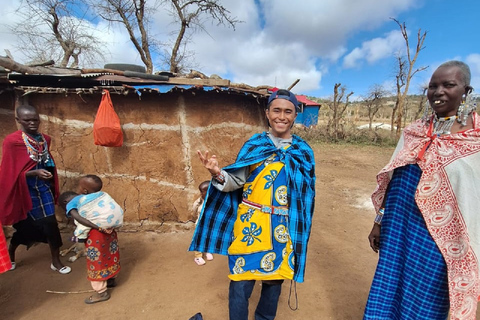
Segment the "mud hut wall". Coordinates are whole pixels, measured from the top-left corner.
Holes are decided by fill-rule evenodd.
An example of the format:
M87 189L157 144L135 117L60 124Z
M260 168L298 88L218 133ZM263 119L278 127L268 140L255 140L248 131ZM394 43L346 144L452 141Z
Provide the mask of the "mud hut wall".
M211 178L198 160L197 150L208 150L217 155L221 166L232 163L239 149L252 134L266 130L263 108L254 97L213 92L193 92L186 91L163 94L149 93L121 95L111 94L114 107L120 119L124 135L124 146L117 148L95 146L93 140L93 123L101 98L100 94L86 95L66 94L30 94L28 102L38 108L42 120L41 131L52 136L52 154L56 161L59 174L61 191L75 190L78 178L86 174L97 174L104 180L103 190L111 194L124 208L126 223L142 225L160 225L166 222L181 222L192 220L191 204L199 196L198 183ZM0 110L2 129L0 138L17 129L14 117L14 106ZM56 217L63 217L61 212Z

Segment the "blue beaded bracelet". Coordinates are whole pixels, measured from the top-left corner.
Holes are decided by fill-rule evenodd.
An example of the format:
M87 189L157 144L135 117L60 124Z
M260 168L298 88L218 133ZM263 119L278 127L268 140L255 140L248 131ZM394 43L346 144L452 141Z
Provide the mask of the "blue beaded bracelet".
M384 208L380 208L375 218L374 223L380 225L381 225L381 222L383 218L384 212Z

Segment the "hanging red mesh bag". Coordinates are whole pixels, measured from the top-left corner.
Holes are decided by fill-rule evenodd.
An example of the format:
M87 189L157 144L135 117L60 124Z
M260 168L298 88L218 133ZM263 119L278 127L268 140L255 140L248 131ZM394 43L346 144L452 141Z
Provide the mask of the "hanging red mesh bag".
M95 145L110 147L120 147L123 143L123 134L120 123L120 120L113 107L109 92L108 90L103 90L101 103L100 104L94 121L93 130L94 141Z

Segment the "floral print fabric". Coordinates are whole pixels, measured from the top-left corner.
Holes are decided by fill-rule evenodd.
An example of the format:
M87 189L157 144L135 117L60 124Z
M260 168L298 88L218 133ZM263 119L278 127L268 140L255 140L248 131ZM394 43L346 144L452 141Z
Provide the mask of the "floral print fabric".
M294 258L291 241L288 232L288 215L274 214L278 212L288 212L288 206L286 180L284 165L275 153L263 162L250 167L250 175L243 189L243 201L239 206L237 212L237 218L234 225L234 239L228 251L229 255L229 264L231 272L229 278L234 281L247 280L257 280L292 279L294 272Z
M115 276L120 270L120 260L117 234L115 230L110 234L103 233L94 229L89 232L86 244L87 277L87 279L91 281L104 281Z

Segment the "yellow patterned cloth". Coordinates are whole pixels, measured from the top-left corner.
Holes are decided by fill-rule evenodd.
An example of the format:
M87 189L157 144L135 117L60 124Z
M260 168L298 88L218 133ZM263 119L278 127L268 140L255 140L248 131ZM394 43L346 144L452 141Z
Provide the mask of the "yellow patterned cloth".
M229 278L234 281L249 280L293 279L294 269L294 258L291 239L288 233L288 215L282 215L288 212L288 206L285 167L279 160L278 155L274 154L263 162L250 167L250 175L243 189L243 201L239 206L237 212L237 218L234 225L234 239L228 250L229 256L229 264L231 272Z

